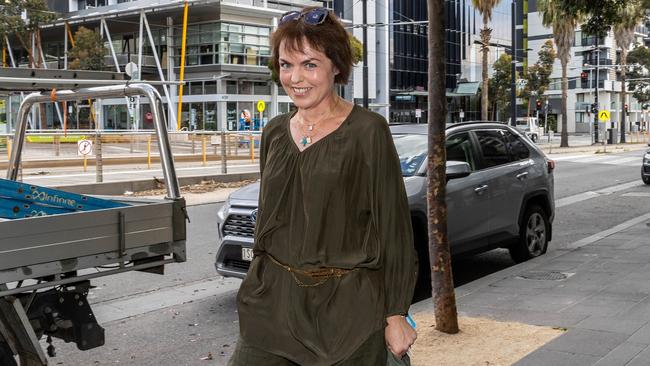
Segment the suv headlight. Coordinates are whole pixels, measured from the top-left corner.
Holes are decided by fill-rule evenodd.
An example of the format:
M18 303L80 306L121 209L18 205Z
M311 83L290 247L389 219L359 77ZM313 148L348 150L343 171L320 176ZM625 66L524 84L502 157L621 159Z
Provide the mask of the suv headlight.
M217 212L217 217L219 222L224 222L226 218L226 214L230 206L229 198L228 198Z
M645 165L650 164L650 151L644 154L643 161Z

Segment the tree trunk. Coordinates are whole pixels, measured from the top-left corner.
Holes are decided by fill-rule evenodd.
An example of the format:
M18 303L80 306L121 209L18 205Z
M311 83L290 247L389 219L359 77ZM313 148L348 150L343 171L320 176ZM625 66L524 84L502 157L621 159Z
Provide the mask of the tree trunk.
M444 0L427 0L429 29L428 36L428 54L429 58L428 73L429 112L428 117L428 191L427 195L428 209L428 223L429 253L432 275L432 294L434 302L436 329L442 332L451 334L459 332L455 296L451 266L451 260L447 231L446 180L445 120L446 112L446 82L445 47ZM487 88L483 88L483 95L486 101L482 104L484 120L487 116Z
M484 122L488 120L488 88L489 86L488 63L489 41L489 37L485 36L482 40L483 42L482 69L482 87L481 110L481 118ZM484 14L483 21L484 31L488 32L488 20L487 14Z
M568 59L561 59L562 73L562 123L561 140L560 147L569 147L568 138L568 123L567 119L568 113L567 109L568 89L568 84L567 69Z
M627 54L627 50L625 47L621 47L621 84L622 82L621 91L621 107L622 111L621 115L620 134L620 142L625 144L626 140L626 111L624 107L626 103L626 74Z
M30 69L34 64L34 60L31 48L30 46L29 48L20 34L16 34L16 36L23 48L27 51L28 55L29 65ZM16 67L20 66L17 63ZM31 39L31 35L29 38Z

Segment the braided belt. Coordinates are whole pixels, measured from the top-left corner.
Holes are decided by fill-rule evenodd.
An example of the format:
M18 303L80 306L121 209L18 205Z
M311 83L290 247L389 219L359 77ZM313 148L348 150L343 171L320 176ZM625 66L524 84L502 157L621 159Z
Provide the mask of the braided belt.
M266 254L272 262L290 273L298 286L303 287L315 287L323 284L331 278L339 278L347 274L358 270L358 268L350 269L331 267L325 267L314 270L303 270L291 267L280 262L268 253ZM311 284L305 283L296 276L297 274L312 278L319 281Z

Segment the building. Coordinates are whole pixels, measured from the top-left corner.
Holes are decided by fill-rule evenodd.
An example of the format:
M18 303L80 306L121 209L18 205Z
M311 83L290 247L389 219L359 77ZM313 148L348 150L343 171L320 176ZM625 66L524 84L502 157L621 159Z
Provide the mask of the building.
M289 110L291 101L271 80L267 65L270 57L269 36L278 19L284 12L308 6L333 6L331 1L294 0L290 2L259 0L190 0L186 44L182 113L178 122L176 112L180 89L177 85L157 86L163 97L169 128L217 130L241 130L257 128L271 117ZM180 73L184 1L173 0L49 0L50 8L61 16L58 20L42 29L42 47L48 69L66 69L68 65L67 52L70 48L70 35L80 27L90 28L101 34L107 50L105 58L106 70L123 72L129 63L137 64L141 80L154 80L179 81ZM107 129L139 129L152 127L151 115L145 100L104 99L93 104L93 111L85 101L73 105L68 121L73 128L90 128L89 112L96 114L97 127ZM17 66L27 66L27 56L16 41L11 46ZM50 104L47 113L48 128L58 128L61 124L59 116ZM269 105L260 119L256 106L259 99ZM14 94L9 103L16 106L19 101L19 96Z
M620 58L620 46L616 44L612 31L605 37L600 39L596 47L596 37L588 35L577 28L568 67L569 89L567 104L568 113L567 120L567 132L572 133L593 133L594 123L594 115L589 108L595 100L596 83L598 83L599 110L609 110L611 117L609 125L600 124L599 131L604 131L608 128L614 128L618 130L625 103L621 103ZM544 42L552 38L552 29L544 27L541 22L541 16L537 8L536 1L530 1L528 18L529 26L528 58L530 63L535 63L538 58L537 53ZM551 85L546 95L549 99L548 115L557 120L557 128L561 131L561 76L562 70L559 60L555 61ZM629 93L627 93L629 114L626 118L626 131L633 131L642 126L644 119L644 114L638 102ZM648 28L644 25L639 25L636 30L636 41L631 45L624 45L633 49L636 44L643 45L648 38ZM599 66L597 75L595 65Z
M427 121L427 72L428 64L427 29L426 24L419 23L427 20L427 5L425 0L397 0L392 2L391 23L408 22L414 23L394 26L390 42L390 88L391 120L403 122ZM483 26L482 17L477 10L473 8L471 0L445 0L446 10L446 82L448 93L448 122L480 119L480 99L478 85L482 79L482 56L480 38L480 30ZM492 34L488 63L492 74L491 65L504 53L511 54L512 44L512 1L502 1L494 8L491 22ZM526 34L527 0L517 0L516 43L520 71L526 64ZM505 116L494 116L500 119L505 120Z

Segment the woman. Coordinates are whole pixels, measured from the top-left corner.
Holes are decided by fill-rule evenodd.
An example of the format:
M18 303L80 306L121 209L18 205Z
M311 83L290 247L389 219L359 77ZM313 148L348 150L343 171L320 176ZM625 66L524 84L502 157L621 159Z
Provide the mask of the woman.
M352 69L352 54L347 32L333 13L323 8L307 8L301 12L285 13L271 39L272 66L297 110L275 118L264 128L260 158L261 181L253 261L237 296L241 336L229 365L300 365L304 366L355 365L386 365L387 349L397 358L403 357L417 336L405 320L417 275L410 217L399 162L386 121L381 116L354 105L335 94L335 84L346 84Z

